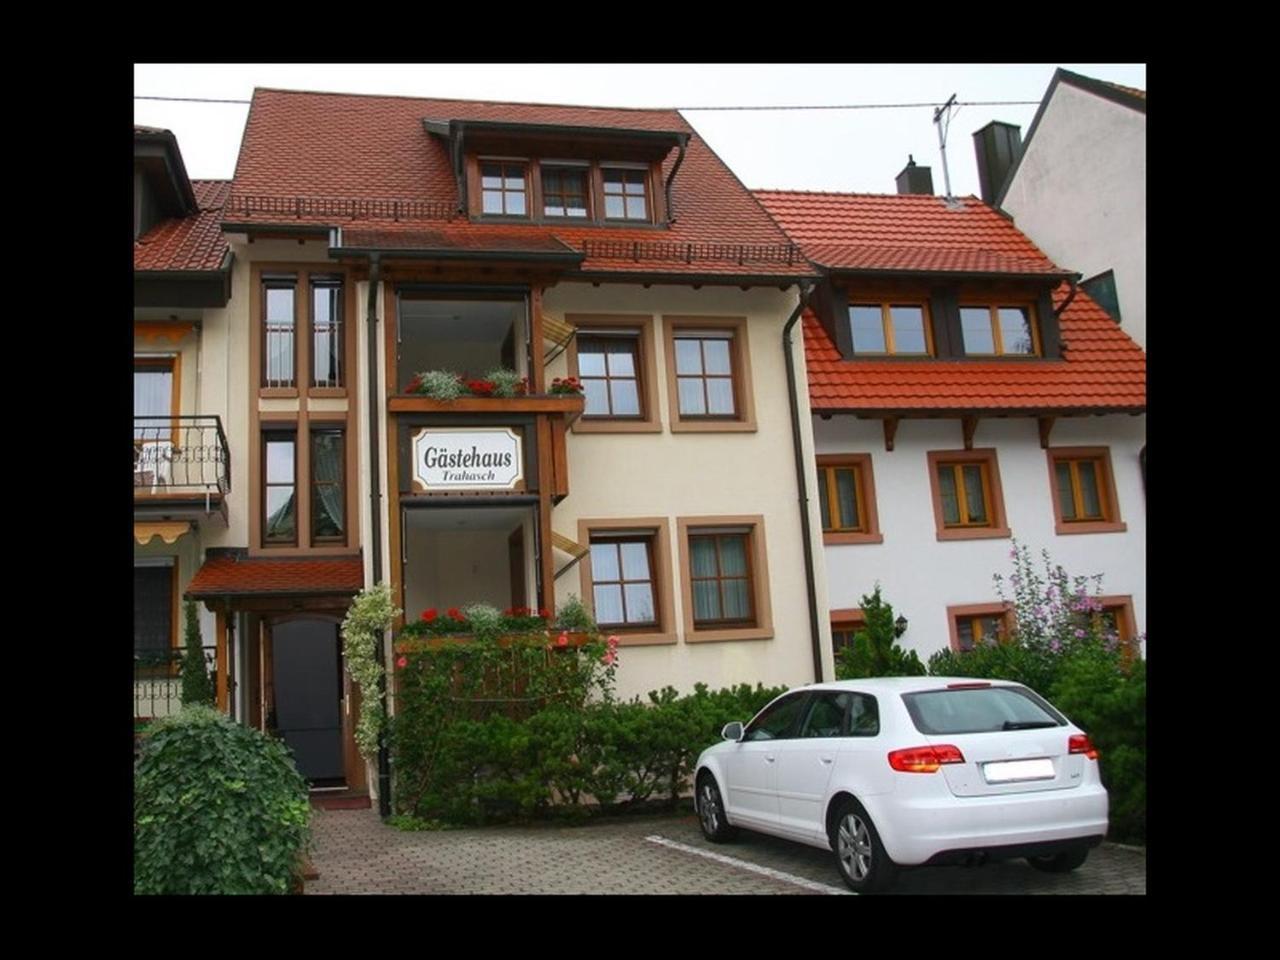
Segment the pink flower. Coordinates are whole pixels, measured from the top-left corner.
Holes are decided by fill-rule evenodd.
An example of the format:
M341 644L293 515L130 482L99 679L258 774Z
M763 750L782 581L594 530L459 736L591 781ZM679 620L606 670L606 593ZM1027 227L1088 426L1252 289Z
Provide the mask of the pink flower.
M610 650L616 650L619 643L619 637L616 635L610 635L607 639L607 645Z
M567 632L561 632L557 638L556 643L560 648L568 645L569 639Z
M616 653L612 650L609 650L601 659L603 664L607 666L612 666L617 657Z
M407 657L401 655L396 662L398 668L403 668L407 666L408 662Z

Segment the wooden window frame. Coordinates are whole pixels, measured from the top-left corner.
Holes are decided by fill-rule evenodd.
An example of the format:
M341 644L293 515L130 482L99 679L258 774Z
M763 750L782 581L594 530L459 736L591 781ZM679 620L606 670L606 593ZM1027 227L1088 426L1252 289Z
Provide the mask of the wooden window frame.
M768 572L764 519L763 515L735 515L727 516L677 517L677 529L684 638L687 643L769 639L774 636ZM697 627L694 622L690 537L712 532L745 532L748 537L748 566L755 622L753 626Z
M851 468L855 470L857 488L863 523L859 529L828 529L823 527L823 545L856 544L882 544L884 539L879 524L872 458L870 453L818 455L817 460L817 484L828 483L828 503L835 503L830 498L835 484L834 471L840 468ZM819 518L821 523L821 512L819 507Z
M1104 595L1092 598L1102 604L1102 612L1114 612L1123 654L1126 663L1141 656L1141 646L1132 595Z
M528 222L534 220L534 203L535 199L533 187L533 162L530 158L508 157L498 157L477 155L475 165L475 185L476 209L478 218L488 221L515 222ZM504 170L501 175L504 185L499 192L503 195L503 213L485 212L484 207L483 167L487 164L500 164ZM516 192L505 188L507 166L520 166L523 171L525 206L525 214L506 213L507 194Z
M608 628L607 632L619 636L619 646L644 646L676 643L677 637L673 598L673 583L668 519L659 517L636 518L582 518L577 521L577 543L589 545L593 535L602 539L624 533L650 537L651 574L655 600L656 624L651 628ZM585 606L594 613L594 584L589 553L580 560L580 595Z
M959 635L959 620L994 617L1000 618L1005 633L999 642L1007 642L1014 626L1012 604L1005 602L989 602L985 603L954 605L947 606L946 611L951 649L955 652L962 652ZM975 637L975 642L982 637Z
M835 635L837 631L855 633L865 627L866 621L864 611L860 608L835 608L830 610L829 615L830 626L832 637L832 650L833 660L837 657L840 648L835 644Z
M1014 359L1042 359L1044 355L1039 328L1039 319L1036 303L1029 301L1015 301L1001 298L993 302L989 300L961 300L957 305L957 317L959 321L959 344L964 357ZM1000 326L998 313L999 309L1015 309L1028 311L1029 323L1032 339L1032 352L1028 354L1016 353L1006 353L1003 348L1003 334ZM966 309L988 309L995 353L970 353L964 343L963 320L961 312Z
M349 376L348 353L346 348L348 319L346 315L346 276L341 274L326 275L320 271L306 275L307 299L307 331L308 341L306 349L307 369L307 395L313 397L346 397ZM338 350L338 383L334 385L316 385L315 327L315 290L333 288L338 290L338 312L336 333Z
M592 165L587 162L540 160L538 164L538 218L549 223L565 223L582 224L596 221L595 211L596 203L593 187ZM587 211L586 216L554 215L546 213L546 201L547 193L545 179L548 172L563 173L567 171L579 173L583 178L583 194ZM566 194L560 193L562 199Z
M263 426L259 435L261 466L259 490L261 543L264 548L298 548L302 543L302 522L301 495L299 489L299 445L300 433L297 422L284 422L277 426ZM294 535L292 540L270 539L267 534L269 520L267 492L271 487L285 485L268 483L269 465L267 447L269 442L279 442L286 436L292 437L294 445L293 466L293 480L295 519ZM310 443L308 435L308 457Z
M656 210L653 198L652 170L650 166L617 161L600 161L597 166L599 171L600 201L598 222L614 225L654 224ZM618 218L607 216L607 198L611 196L621 196L624 204L624 215L627 208L627 200L630 195L625 192L628 175L636 175L641 179L644 189L645 217L641 218L622 217ZM610 170L624 174L622 194L612 194L607 192L606 187L607 182L606 175Z
M1006 516L996 448L985 448L969 450L931 451L926 454L935 520L936 536L939 541L1002 538L1011 538ZM989 524L985 526L948 526L945 522L938 473L939 466L972 465L982 465L985 484L984 488Z
M849 336L855 357L875 358L897 356L916 359L936 357L936 348L932 328L932 317L928 301L909 298L878 299L870 298L851 299L848 305L847 321L849 325ZM922 312L926 350L922 353L896 351L895 337L892 320L892 309L896 307L918 307ZM882 352L859 351L854 343L852 310L857 307L879 307L881 311L881 319L886 349Z
M1060 535L1127 532L1127 524L1121 519L1109 447L1051 447L1046 450L1055 527L1055 532ZM1077 463L1086 460L1098 463L1098 486L1104 512L1103 520L1064 520L1056 472L1057 464L1061 462ZM1079 503L1079 492L1075 469L1072 469L1073 495Z
M705 317L664 315L663 336L669 410L669 427L672 432L757 432L757 426L752 381L747 319L743 317ZM722 415L681 415L679 405L678 379L675 360L675 340L683 335L695 334L702 331L716 332L727 331L730 335L730 355L736 413L733 417Z
M299 396L300 374L306 369L302 347L303 340L302 331L310 328L301 322L301 316L304 312L300 300L299 292L304 286L303 277L294 272L291 279L287 278L283 270L279 275L266 270L259 277L256 293L259 305L256 336L258 340L258 376L259 396L266 398L294 398ZM294 333L293 350L293 382L291 386L270 386L268 376L268 327L267 294L270 289L291 289L293 293L293 329Z
M172 556L135 556L133 565L135 572L142 568L162 568L170 571L170 615L171 619L170 640L170 651L176 651L182 648L183 642L181 635L183 624L181 609L179 582L179 557ZM177 675L177 663L172 663L165 666L163 672L167 675Z
M318 485L315 466L315 438L317 434L336 433L341 437L341 464L339 485L343 504L343 530L339 536L320 536L316 533L317 511L313 509L309 511L309 543L313 546L347 546L350 541L350 515L349 508L347 459L349 455L348 433L345 421L318 421L309 422L307 433L307 454L309 462L308 479L308 496L314 502Z
M174 418L170 432L171 442L176 446L180 441L179 421L175 419L181 415L181 354L157 354L135 353L133 363L135 375L140 366L146 368L167 369L172 375L170 404L171 408L170 416ZM135 450L142 441L135 439Z
M597 329L602 336L609 336L612 329L639 331L636 335L638 385L641 412L640 416L580 416L569 426L574 433L645 433L660 432L662 428L658 399L658 376L655 356L654 319L653 315L607 314L566 314L565 321L575 327L575 335L570 338L566 353L568 375L581 379L577 342L580 330L588 336Z

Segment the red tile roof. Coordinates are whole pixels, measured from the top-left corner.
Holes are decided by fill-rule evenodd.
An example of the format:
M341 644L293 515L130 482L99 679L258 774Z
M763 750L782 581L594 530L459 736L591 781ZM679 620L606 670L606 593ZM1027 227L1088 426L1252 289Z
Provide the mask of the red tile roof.
M989 410L1060 411L1137 411L1145 409L1145 354L1082 289L1059 318L1064 355L1062 360L843 360L820 322L809 312L803 322L811 404L814 409L888 412ZM1058 269L1011 222L975 198L963 198L963 209L949 211L941 198L917 195L822 194L763 191L756 193L812 260L837 272L855 262L859 269L905 270L930 271L945 263L961 273L1005 272L1054 275ZM869 260L856 252L879 245L896 250L895 259ZM1054 305L1061 305L1070 289L1064 282L1054 292ZM1024 269L998 271L987 268L1014 262Z
M194 216L167 219L155 225L134 243L134 269L138 271L216 271L221 267L229 248L220 226L223 208L231 188L231 182L223 180L192 180L192 185L200 211Z
M250 109L225 220L237 223L318 223L390 233L436 228L448 219L450 232L463 233L490 229L456 214L457 187L445 140L426 132L422 121L479 120L689 133L686 156L673 182L673 205L676 222L668 229L530 225L515 227L527 235L554 238L588 255L582 270L600 272L805 276L813 272L753 196L676 111L600 108L318 93L257 89ZM330 212L312 207L300 217L254 210L261 198L276 198L288 206L298 197L330 202ZM417 223L396 223L389 209L370 209L370 201L416 206L421 218ZM626 251L593 252L593 242L617 240L629 245ZM341 213L342 202L366 201L356 222ZM669 175L679 155L673 148L664 161L664 177ZM744 256L724 251L739 244L754 248Z
M285 558L249 558L232 555L216 555L208 558L190 582L185 596L191 598L249 595L315 595L354 594L363 588L363 565L360 557Z
M950 207L943 197L928 195L839 194L791 191L758 191L754 194L811 261L827 268L852 270L987 273L1034 275L1066 275L1006 218L975 197L958 198Z

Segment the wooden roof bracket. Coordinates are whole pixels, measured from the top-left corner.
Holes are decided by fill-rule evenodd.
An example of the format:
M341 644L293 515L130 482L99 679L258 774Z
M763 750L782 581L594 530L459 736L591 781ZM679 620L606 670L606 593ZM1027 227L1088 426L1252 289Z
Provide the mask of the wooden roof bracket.
M974 416L963 416L961 421L963 440L963 446L965 450L972 450L974 434L978 425L980 417Z
M883 420L885 447L886 451L892 452L894 448L895 437L899 421L899 417L885 417Z
M1038 420L1040 443L1041 449L1049 449L1050 435L1056 420L1054 416L1040 416Z

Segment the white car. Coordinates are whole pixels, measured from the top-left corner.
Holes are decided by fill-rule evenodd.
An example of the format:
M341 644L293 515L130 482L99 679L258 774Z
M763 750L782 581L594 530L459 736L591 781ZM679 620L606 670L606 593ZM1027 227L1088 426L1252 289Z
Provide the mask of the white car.
M1079 867L1108 830L1108 797L1100 779L1096 751L1086 735L1036 693L1014 682L965 678L897 677L820 683L792 690L772 701L744 727L739 721L724 726L723 741L702 752L695 771L695 803L703 832L711 841L724 842L738 826L834 850L842 878L857 892L886 890L900 867L1024 857L1037 869L1062 873Z

